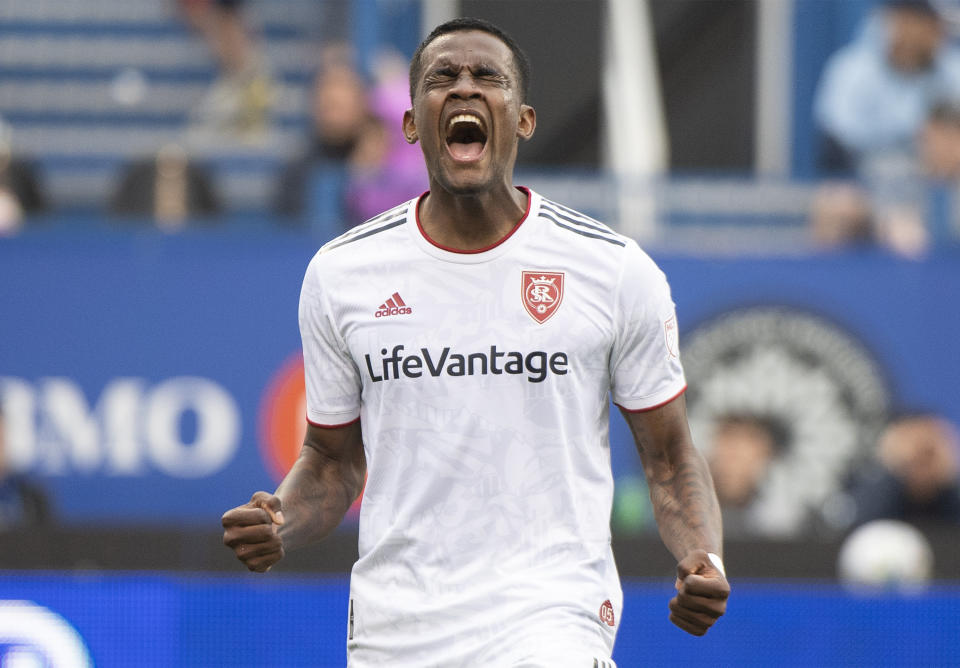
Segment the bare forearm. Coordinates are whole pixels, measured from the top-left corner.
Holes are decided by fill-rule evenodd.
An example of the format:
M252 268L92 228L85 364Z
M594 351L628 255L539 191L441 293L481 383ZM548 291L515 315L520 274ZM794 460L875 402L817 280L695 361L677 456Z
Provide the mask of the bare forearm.
M722 525L719 507L711 476L705 460L693 444L686 418L685 398L681 396L668 404L647 412L624 412L624 416L632 432L646 476L655 517L664 543L674 556L680 561L693 549L722 554Z
M297 461L275 492L281 498L285 522L279 531L286 549L294 549L323 539L341 522L345 514L362 490L364 472L348 463L327 458L315 452L305 452Z
M719 506L707 464L693 443L686 417L685 397L681 395L665 404L646 410L636 411L622 410L633 434L647 480L654 512L663 541L677 560L676 595L670 602L670 620L683 630L695 635L703 635L725 611L730 588L723 571L723 563L711 557L711 553L722 556L722 525Z
M647 465L647 477L652 505L661 537L669 550L679 561L692 550L700 549L722 555L722 525L719 507L709 471L703 457L690 445L676 459L652 462Z

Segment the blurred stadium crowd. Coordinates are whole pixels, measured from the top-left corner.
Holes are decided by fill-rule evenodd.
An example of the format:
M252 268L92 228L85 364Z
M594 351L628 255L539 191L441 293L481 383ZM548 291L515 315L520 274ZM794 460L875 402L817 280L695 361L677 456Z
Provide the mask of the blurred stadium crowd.
M348 39L351 3L340 1L317 3L289 0L279 3L202 0L127 3L104 0L89 3L9 3L4 10L4 81L0 95L5 203L0 229L9 235L43 217L107 215L116 220L154 224L165 229L222 222L230 216L276 213L286 222L303 223L309 208L342 226L361 222L385 205L425 190L425 174L407 144L400 145L398 117L406 107L406 59L386 46L366 68Z
M429 4L411 0L277 0L37 0L0 6L0 236L28 238L67 229L97 235L132 229L300 232L320 242L428 188L418 148L402 141L399 119L408 102L406 65ZM809 117L808 151L815 156L812 170L788 169L772 179L740 169L720 170L705 162L690 169L618 175L603 160L544 165L520 163L533 187L644 238L649 248L694 255L830 253L878 249L919 264L944 254L954 271L960 268L955 253L960 234L960 48L956 43L960 6L932 0L837 1L853 29L817 55L821 64L810 104L793 110ZM779 413L733 405L713 409L697 434L711 464L729 538L792 539L843 535L859 525L882 518L960 530L960 443L951 415L891 401L865 432L868 441L814 500L789 512L779 511L771 486L790 486L790 466L806 432ZM37 485L4 464L3 431L0 427L0 530L56 520ZM618 485L615 527L624 536L653 530L641 477L625 475ZM651 192L654 227L635 227L623 189ZM684 1L687 13L711 15L718 3ZM829 2L795 0L800 11L824 11ZM516 3L518 24L534 0Z
M165 2L13 2L3 7L3 76L0 85L1 232L7 236L50 219L106 215L117 221L151 223L164 228L254 220L313 227L326 238L395 202L423 191L426 180L415 149L403 144L397 119L406 105L405 66L423 19L419 0L246 2L242 0L181 0ZM954 201L960 174L960 56L954 36L958 11L949 0L857 0L819 4L797 0L798 11L819 11L856 24L852 36L838 33L817 55L816 90L809 100L796 95L794 115L808 116L790 139L815 156L811 164L779 169L779 183L757 183L743 171L762 171L756 163L719 171L722 160L678 158L664 170L622 173L608 159L584 160L572 149L562 169L587 168L570 197L602 218L659 244L698 249L697 236L669 226L674 220L698 217L743 245L755 238L719 224L725 216L748 220L763 212L766 228L788 228L791 234L770 237L766 250L777 251L797 243L818 247L881 244L914 258L934 247L955 244L960 234ZM611 182L616 192L625 188L652 192L654 227L635 223L636 214L610 205ZM556 174L546 175L536 157L522 166L538 186L567 190L568 183ZM697 2L672 3L703 22L729 20ZM760 43L763 37L742 24L740 38ZM708 175L706 180L678 179L684 169ZM655 106L672 93L654 91L645 100ZM583 130L588 141L608 143L589 126ZM665 76L673 66L661 49L659 68ZM602 105L584 105L583 111L599 117ZM653 1L662 16L680 12ZM755 19L751 6L734 20ZM757 50L757 62L771 55Z

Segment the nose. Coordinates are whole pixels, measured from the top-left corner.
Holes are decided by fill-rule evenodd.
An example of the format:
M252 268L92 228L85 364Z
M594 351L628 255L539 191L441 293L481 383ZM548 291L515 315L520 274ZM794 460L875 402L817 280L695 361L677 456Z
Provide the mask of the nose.
M472 74L468 70L460 73L450 91L450 95L455 99L464 99L479 98L481 94L481 90Z

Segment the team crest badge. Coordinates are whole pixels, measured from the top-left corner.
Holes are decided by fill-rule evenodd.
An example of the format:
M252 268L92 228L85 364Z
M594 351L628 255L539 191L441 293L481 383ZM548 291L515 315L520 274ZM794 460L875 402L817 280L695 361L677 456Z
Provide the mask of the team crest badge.
M522 301L527 312L539 323L543 323L553 315L559 307L562 301L564 292L564 274L560 272L544 272L522 271Z

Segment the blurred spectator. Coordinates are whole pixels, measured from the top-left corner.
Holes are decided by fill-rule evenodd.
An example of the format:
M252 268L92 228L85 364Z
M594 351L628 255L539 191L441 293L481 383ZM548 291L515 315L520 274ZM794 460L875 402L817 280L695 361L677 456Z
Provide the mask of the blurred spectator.
M960 101L941 103L935 107L922 132L920 143L920 163L929 186L926 193L924 210L929 221L928 232L933 241L940 243L960 241Z
M50 520L50 509L45 493L37 486L28 481L24 476L14 473L10 468L6 453L6 440L4 415L0 404L0 531L46 525Z
M410 106L407 61L396 53L382 52L376 64L376 83L369 97L371 110L381 129L376 138L377 148L369 151L363 146L374 133L367 133L352 161L352 173L347 195L348 218L358 223L424 192L430 186L421 150L418 145L408 143L402 131L402 116ZM371 159L378 154L378 160Z
M14 156L11 142L12 132L10 127L0 118L0 236L15 234L21 227L25 216L42 212L47 207L37 174L30 161Z
M273 80L266 63L245 21L242 0L178 0L188 23L201 34L214 56L219 68L219 76L192 113L186 141L191 146L218 146L222 143L234 143L261 144L266 141L269 128L269 115L275 97Z
M374 122L368 106L366 87L360 75L349 63L349 59L329 50L314 82L311 107L312 136L307 149L282 171L276 198L276 207L279 213L289 216L305 216L310 206L311 191L316 187L314 183L325 171L332 180L343 179L339 172L344 168L358 144L366 126ZM332 190L337 198L335 209L342 208L341 187L338 183Z
M882 243L904 256L917 258L923 256L934 241L942 243L954 236L956 192L960 183L960 102L946 100L935 103L917 134L917 151L911 158L876 165L866 182L870 189L877 222L877 236Z
M220 204L209 177L204 169L190 160L185 150L177 144L168 144L160 149L155 156L133 162L125 168L110 204L110 212L117 216L152 219L161 229L174 230L183 227L190 218L208 218L220 213Z
M943 101L934 106L920 134L920 161L926 175L933 180L955 184L960 182L960 102Z
M826 66L815 98L815 117L824 138L821 165L827 171L854 172L867 176L879 163L916 153L915 140L934 103L943 99L960 99L960 52L948 44L945 23L930 0L887 0L881 10L871 16L858 38L832 56Z
M407 144L403 137L401 123L403 112L410 105L405 68L396 68L391 59L383 59L377 73L378 83L369 91L362 77L354 68L348 51L337 47L327 49L315 82L311 109L312 135L308 149L284 169L279 180L275 206L282 215L307 221L328 238L424 191L427 187L426 173L418 147Z
M877 243L907 257L920 258L928 249L933 239L943 242L956 234L957 226L955 208L960 188L960 103L944 101L934 105L918 133L916 154L888 164L863 181L831 181L820 186L814 194L810 212L810 230L814 243L821 248Z
M764 513L765 509L759 497L763 486L767 482L770 465L778 455L786 439L780 427L772 421L753 415L730 414L718 418L713 429L712 440L707 458L722 511L725 535L732 537L789 535L796 532L797 528L779 525Z
M929 213L923 205L921 194L927 189L925 184L905 174L894 183L882 182L889 187L868 187L853 181L837 181L824 183L815 191L811 204L809 221L811 238L816 246L820 249L861 247L874 245L886 247L902 256L915 259L922 257L929 247L930 238L927 221Z
M857 476L849 490L855 509L854 524L858 525L876 519L896 519L918 524L939 523L960 527L960 439L955 428L941 417L930 414L909 414L893 420L881 436L875 465Z

